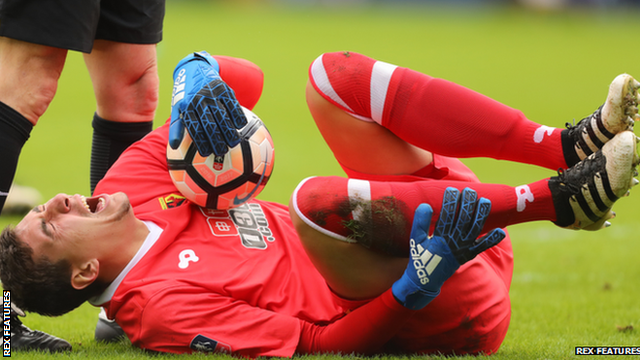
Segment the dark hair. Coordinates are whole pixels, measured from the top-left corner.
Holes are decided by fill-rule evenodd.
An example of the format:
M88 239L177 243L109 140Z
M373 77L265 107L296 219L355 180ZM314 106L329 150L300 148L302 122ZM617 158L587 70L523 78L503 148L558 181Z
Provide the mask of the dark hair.
M108 284L97 280L83 289L77 290L71 286L71 263L65 259L53 263L44 255L37 259L33 259L33 249L19 238L14 230L7 226L0 235L0 279L5 290L10 290L12 302L25 311L34 312L48 316L57 316L62 315L76 308L89 299L102 293Z

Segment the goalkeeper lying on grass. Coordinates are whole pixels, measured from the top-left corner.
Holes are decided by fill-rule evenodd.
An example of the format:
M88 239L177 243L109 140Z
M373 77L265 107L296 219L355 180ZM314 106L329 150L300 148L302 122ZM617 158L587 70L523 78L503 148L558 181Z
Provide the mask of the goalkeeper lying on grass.
M612 205L632 187L638 159L632 126L637 113L637 81L625 74L614 79L605 104L576 126L562 130L540 125L525 118L522 113L458 85L353 53L325 53L311 64L307 100L316 124L349 177L312 177L299 183L288 206L257 200L228 211L205 210L185 201L164 208L160 199L180 197L167 172L166 155L170 122L128 149L97 186L95 198L60 194L31 212L13 229L6 228L1 237L0 268L4 288L12 290L13 300L26 310L53 316L67 312L87 301L105 308L108 317L116 320L135 347L166 352L216 351L251 357L333 352L348 353L416 353L475 354L496 352L506 335L510 318L509 289L513 267L511 243L503 228L522 222L548 220L563 228L596 230L608 226ZM483 156L538 165L557 171L559 175L517 187L481 183L456 157ZM252 108L262 87L261 76L252 76L253 83L242 77L257 71L252 63L239 61L220 64L218 70L243 106ZM269 236L246 237L257 230Z

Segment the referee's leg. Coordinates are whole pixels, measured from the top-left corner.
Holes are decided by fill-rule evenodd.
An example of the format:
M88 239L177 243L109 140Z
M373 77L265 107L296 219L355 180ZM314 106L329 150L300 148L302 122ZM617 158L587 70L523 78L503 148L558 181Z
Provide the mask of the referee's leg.
M55 95L59 78L66 58L67 50L25 42L0 36L0 97L0 210L2 209L13 181L22 147L29 137L33 127L44 113ZM11 311L11 335L12 349L17 350L48 350L53 351L70 350L71 346L67 341L39 331L32 330L22 324L18 317L21 311Z

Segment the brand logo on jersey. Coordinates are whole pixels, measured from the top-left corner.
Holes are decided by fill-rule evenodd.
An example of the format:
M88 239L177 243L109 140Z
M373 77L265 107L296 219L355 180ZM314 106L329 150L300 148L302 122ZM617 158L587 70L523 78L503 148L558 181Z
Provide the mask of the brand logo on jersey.
M549 136L553 133L554 129L554 128L543 125L542 124L534 133L534 142L536 143L540 143L543 141L545 134Z
M432 274L442 259L441 256L433 254L427 250L420 244L416 244L415 239L410 239L410 249L411 261L413 261L413 265L419 280L423 285L429 282L428 276Z
M212 352L227 353L231 353L232 349L228 344L225 344L202 335L198 334L192 340L189 346L192 350L202 352Z
M161 208L164 210L175 208L185 203L186 199L184 196L179 195L175 194L172 194L165 197L162 197L158 198Z
M266 249L268 242L274 242L275 238L269 228L269 224L260 204L254 203L246 203L238 207L226 211L212 210L201 208L202 213L205 217L211 231L216 236L240 236L243 246L247 248L258 249Z
M523 185L521 186L516 186L515 190L517 197L517 211L520 212L524 211L526 207L526 203L527 201L532 203L534 200L534 196L530 189L528 185Z
M186 249L182 251L181 251L179 255L179 262L178 267L181 269L185 269L190 266L190 262L194 262L194 263L199 261L199 258L192 249Z
M183 99L185 95L186 70L183 67L179 72L175 79L172 94L172 101L171 103L173 107L178 101Z
M223 220L221 221L215 221L214 227L220 232L223 233L227 233L232 229L231 224L229 224L229 222Z

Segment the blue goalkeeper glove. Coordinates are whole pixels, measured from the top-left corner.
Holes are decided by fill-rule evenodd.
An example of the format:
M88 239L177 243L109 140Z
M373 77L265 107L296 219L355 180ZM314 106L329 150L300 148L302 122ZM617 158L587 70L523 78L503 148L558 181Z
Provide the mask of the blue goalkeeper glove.
M486 198L477 199L477 193L473 190L467 188L461 194L456 188L447 188L444 195L442 210L432 237L428 236L433 209L427 204L421 204L416 210L411 233L410 248L410 261L402 277L392 285L392 291L396 299L404 306L410 309L419 310L425 306L440 293L440 289L446 280L453 275L460 266L470 260L483 251L499 243L506 235L502 229L494 229L483 237L478 238L491 209L491 202Z
M169 145L174 149L178 148L183 139L185 127L195 143L199 153L204 157L208 156L212 153L219 156L226 154L229 148L237 145L240 141L238 130L247 124L247 120L233 90L222 80L219 74L219 65L215 59L206 52L197 52L189 55L180 61L174 71L174 85L172 97L171 122L169 133Z

